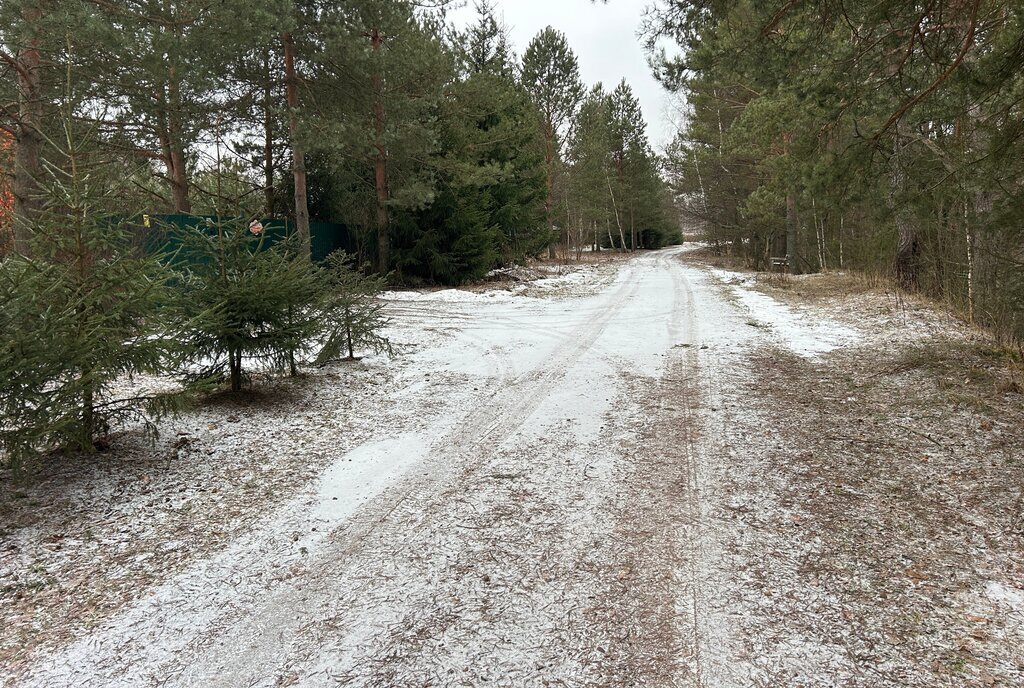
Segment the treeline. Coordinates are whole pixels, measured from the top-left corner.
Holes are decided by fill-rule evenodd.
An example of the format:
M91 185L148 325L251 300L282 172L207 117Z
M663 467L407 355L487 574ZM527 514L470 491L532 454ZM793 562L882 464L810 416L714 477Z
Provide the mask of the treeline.
M657 50L662 81L685 96L690 116L669 153L673 183L685 200L685 214L705 229L718 248L744 256L754 266L767 267L771 257L787 257L792 272L852 268L891 275L902 287L939 296L967 316L1019 341L1024 332L1024 105L1024 5L1006 0L942 0L875 2L752 0L661 2L650 16L649 46ZM664 51L666 41L682 47L681 56Z
M585 93L573 53L562 34L550 29L542 31L518 60L489 3L479 3L476 23L462 31L448 21L445 2L420 4L409 0L343 0L338 2L157 0L6 0L0 9L0 127L10 136L13 161L0 165L10 179L14 202L13 234L5 249L26 251L50 165L60 165L64 120L74 121L77 142L93 148L129 184L119 190L120 214L171 213L248 217L289 217L307 251L309 217L338 222L352 229L358 261L396 279L458 283L479 277L495 266L562 248L656 247L672 239L677 221L658 161L643 135L644 122L628 85Z

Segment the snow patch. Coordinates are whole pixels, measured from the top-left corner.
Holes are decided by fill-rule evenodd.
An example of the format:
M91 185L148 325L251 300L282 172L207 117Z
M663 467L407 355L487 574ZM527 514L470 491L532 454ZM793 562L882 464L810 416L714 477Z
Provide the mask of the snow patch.
M988 583L985 593L988 598L997 605L1008 609L1014 613L1024 614L1024 590L1017 589L998 582L993 581Z
M747 275L719 269L711 269L712 275L729 287L731 293L755 318L747 324L754 326L767 326L786 348L803 357L813 359L836 349L851 345L861 339L860 333L833 321L822 318L816 314L793 308L763 293L753 289L754 280Z

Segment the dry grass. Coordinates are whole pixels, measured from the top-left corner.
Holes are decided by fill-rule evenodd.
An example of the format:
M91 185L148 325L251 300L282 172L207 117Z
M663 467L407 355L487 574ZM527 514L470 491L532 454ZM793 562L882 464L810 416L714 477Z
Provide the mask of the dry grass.
M1024 416L1019 393L999 391L1006 361L1000 356L976 347L924 346L907 353L874 357L848 352L819 365L778 351L764 352L751 362L757 374L750 388L763 412L780 420L764 436L764 471L782 478L781 502L793 515L790 523L780 523L797 558L795 589L773 591L765 608L805 633L841 634L874 675L850 685L951 686L1019 685L1024 678L1021 628L1014 614L998 608L985 597L986 586L994 582L1012 589L1024 585L1024 531L1020 506L1024 480L1019 457L1024 456ZM786 596L830 599L819 618L793 613Z

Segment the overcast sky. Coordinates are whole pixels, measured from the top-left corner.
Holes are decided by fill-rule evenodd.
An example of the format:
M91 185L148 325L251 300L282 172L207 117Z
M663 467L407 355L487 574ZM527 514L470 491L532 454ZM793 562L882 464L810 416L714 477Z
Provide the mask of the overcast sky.
M586 0L493 0L497 13L508 26L516 52L521 57L527 44L536 34L549 25L565 33L572 48L578 56L582 78L589 86L601 80L610 91L623 77L630 83L642 106L648 125L648 136L655 149L660 150L673 138L670 110L665 92L653 77L638 37L644 9L653 0L609 0L607 4L596 4ZM467 0L467 6L452 12L451 17L459 24L469 23L476 16L472 0Z

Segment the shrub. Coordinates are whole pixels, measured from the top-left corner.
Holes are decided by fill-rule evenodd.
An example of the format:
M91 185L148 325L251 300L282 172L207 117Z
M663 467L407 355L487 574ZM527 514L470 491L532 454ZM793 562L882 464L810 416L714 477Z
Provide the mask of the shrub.
M319 366L344 357L354 361L356 349L367 349L377 353L393 354L393 348L390 342L382 333L388 322L383 313L383 305L378 298L386 283L387 276L366 276L352 267L352 257L342 252L336 252L329 257L323 269L324 286L323 299L319 316L324 332L323 342L315 361Z

